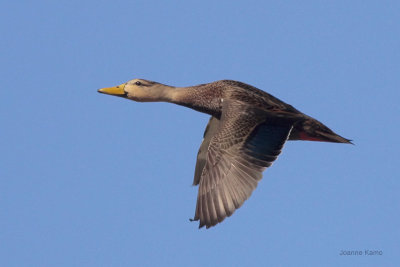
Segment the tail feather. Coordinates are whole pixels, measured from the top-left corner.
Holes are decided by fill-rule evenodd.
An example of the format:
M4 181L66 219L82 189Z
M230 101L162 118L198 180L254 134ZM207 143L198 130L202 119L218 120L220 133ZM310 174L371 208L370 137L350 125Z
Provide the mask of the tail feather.
M300 138L296 140L320 141L325 142L345 143L353 144L352 141L352 140L347 139L337 134L333 133L334 134L324 132L316 131L316 132L311 134L311 135L305 132L300 132L299 135Z
M335 133L330 129L326 126L320 122L310 117L295 124L292 131L290 137L289 135L289 140L297 140L320 141L325 142L346 143L353 144L351 140L343 137Z

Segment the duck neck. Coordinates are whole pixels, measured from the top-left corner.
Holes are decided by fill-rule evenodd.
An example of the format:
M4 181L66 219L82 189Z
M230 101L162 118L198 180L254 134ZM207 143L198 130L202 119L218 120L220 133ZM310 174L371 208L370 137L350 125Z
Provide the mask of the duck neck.
M215 116L219 116L220 112L220 101L219 90L215 90L215 88L210 88L207 83L203 85L194 86L188 87L175 87L172 91L168 102L176 104L190 108L200 112L206 113Z

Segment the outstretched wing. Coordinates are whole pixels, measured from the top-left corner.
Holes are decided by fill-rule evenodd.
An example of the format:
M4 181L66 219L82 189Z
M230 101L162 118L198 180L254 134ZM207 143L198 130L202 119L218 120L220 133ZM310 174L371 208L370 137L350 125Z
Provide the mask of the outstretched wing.
M211 116L211 117L206 127L201 145L198 152L195 170L193 185L198 185L200 181L201 175L206 162L208 149L211 139L215 134L217 132L220 121L218 118Z
M223 104L221 119L211 118L203 142L199 151L196 168L194 184L199 183L199 188L195 216L193 220L200 220L199 227L211 227L222 221L242 205L256 187L258 182L262 177L263 170L271 165L278 156L291 131L292 125L282 124L270 117L263 111L242 103L227 101ZM205 162L203 162L205 147L202 146L207 146L207 150ZM200 176L199 169L203 166Z

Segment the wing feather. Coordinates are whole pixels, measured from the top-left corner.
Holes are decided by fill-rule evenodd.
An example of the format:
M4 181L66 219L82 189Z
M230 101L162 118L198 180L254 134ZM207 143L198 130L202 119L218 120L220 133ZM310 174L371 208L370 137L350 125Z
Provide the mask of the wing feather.
M288 124L279 124L273 119L269 118L265 112L241 103L226 101L223 106L221 118L211 118L206 128L203 141L199 150L195 173L194 184L199 184L199 190L194 220L200 220L199 227L205 226L208 228L215 225L233 214L250 196L262 177L262 172L276 160L291 131L292 125Z

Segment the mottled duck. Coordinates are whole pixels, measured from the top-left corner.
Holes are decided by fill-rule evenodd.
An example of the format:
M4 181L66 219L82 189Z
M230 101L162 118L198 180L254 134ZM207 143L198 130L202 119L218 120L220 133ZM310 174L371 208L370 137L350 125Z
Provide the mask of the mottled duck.
M168 102L184 106L207 114L211 116L204 133L204 138L198 152L193 184L199 186L195 216L192 220L199 221L199 227L210 227L214 226L230 216L248 199L262 177L262 172L276 160L286 140L303 140L342 143L351 143L351 141L338 135L323 124L311 117L306 115L275 97L250 85L241 82L230 80L223 80L210 83L187 87L174 87L142 79L134 79L118 86L101 89L97 92L121 97L141 102Z

